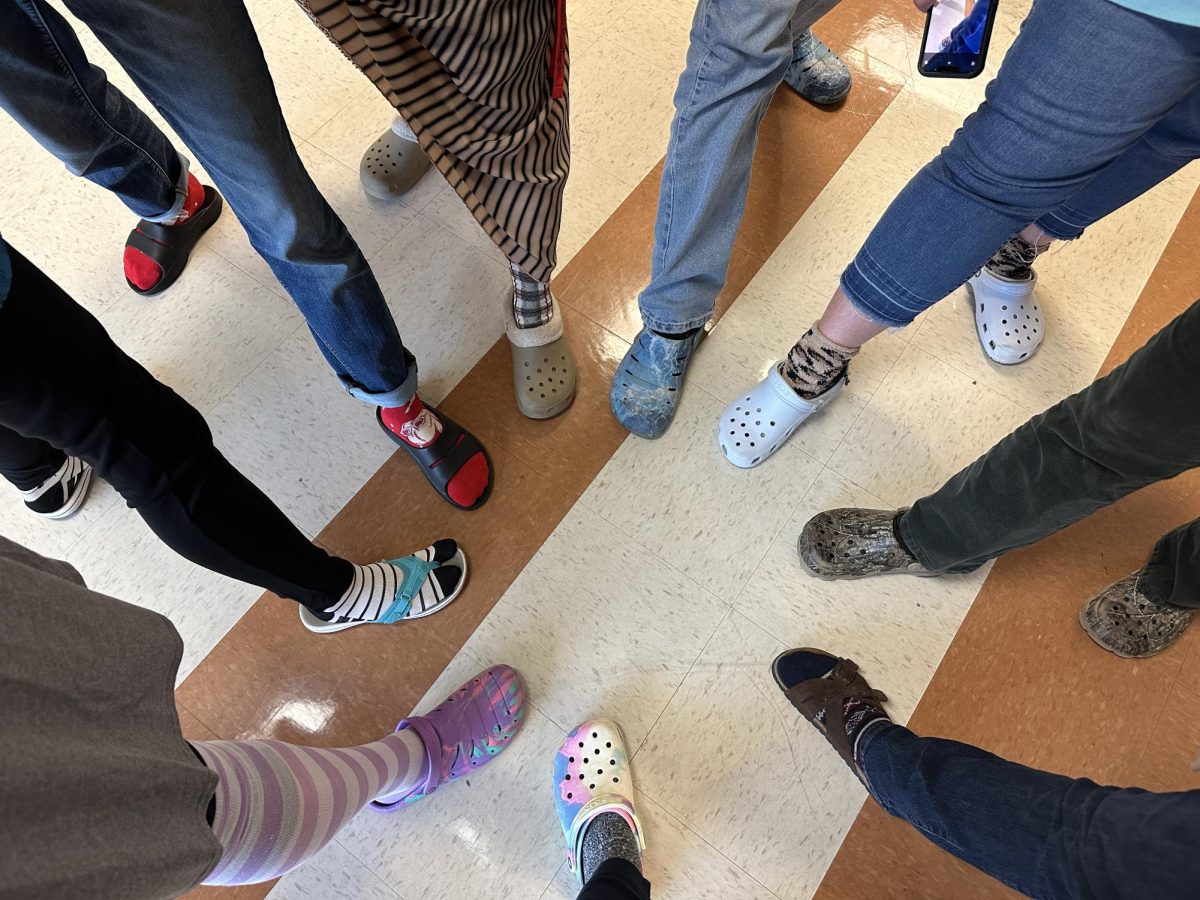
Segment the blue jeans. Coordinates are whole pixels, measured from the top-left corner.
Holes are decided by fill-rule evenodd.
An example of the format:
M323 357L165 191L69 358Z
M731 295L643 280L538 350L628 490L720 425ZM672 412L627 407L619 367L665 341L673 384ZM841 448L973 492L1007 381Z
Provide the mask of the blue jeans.
M793 41L836 4L838 0L700 0L692 25L686 66L675 93L675 112L660 190L650 282L638 300L643 320L648 327L659 332L680 332L703 326L711 316L726 276L734 241L744 210L759 124L792 59Z
M1058 238L1077 237L1087 226L1136 197L1200 154L1200 30L1143 15L1104 0L1036 0L981 107L965 121L946 148L914 177L892 203L842 277L841 285L858 313L888 327L901 327L965 282L1008 239L1033 221Z
M1032 769L997 757L978 748L949 740L919 737L899 725L879 725L864 733L859 755L874 798L887 813L907 821L941 848L1024 894L1038 898L1123 898L1131 900L1170 900L1196 896L1200 878L1200 857L1195 848L1196 827L1200 819L1200 790L1175 793L1154 793L1136 788L1116 788Z
M358 246L304 169L285 124L258 39L241 0L65 0L69 9L89 26L187 144L246 229L252 243L301 310L323 354L349 392L363 401L388 406L403 405L416 391L416 363L404 346L377 282ZM182 205L188 166L160 130L87 59L70 25L43 0L0 0L0 105L73 172L115 192L137 216L153 221L169 219Z

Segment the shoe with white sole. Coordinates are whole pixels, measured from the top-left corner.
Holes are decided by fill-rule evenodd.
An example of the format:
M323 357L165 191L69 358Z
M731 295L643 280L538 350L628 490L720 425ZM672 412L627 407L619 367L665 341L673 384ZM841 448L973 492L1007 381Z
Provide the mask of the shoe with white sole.
M976 328L980 343L986 355L997 364L1014 365L1026 361L1039 349L1046 329L1035 293L1037 274L1031 270L1028 278L1020 281L997 276L984 267L968 280L967 286L973 300Z
M30 511L44 518L58 520L69 518L81 508L88 494L94 473L91 465L76 457L67 457L58 472L36 488L21 492L22 498Z
M845 386L847 379L845 374L820 396L810 400L802 399L780 373L781 363L775 363L763 381L739 397L724 410L718 425L718 439L723 453L730 462L741 468L751 468L761 464L778 450L801 424L837 397Z

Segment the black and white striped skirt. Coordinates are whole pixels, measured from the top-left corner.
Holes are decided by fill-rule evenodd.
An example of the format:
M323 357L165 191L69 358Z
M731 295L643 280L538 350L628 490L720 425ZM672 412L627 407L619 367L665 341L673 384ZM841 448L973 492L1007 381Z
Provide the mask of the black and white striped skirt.
M412 129L423 148L489 236L510 260L535 278L547 282L554 268L563 194L570 161L565 0L298 0L322 29L393 104Z

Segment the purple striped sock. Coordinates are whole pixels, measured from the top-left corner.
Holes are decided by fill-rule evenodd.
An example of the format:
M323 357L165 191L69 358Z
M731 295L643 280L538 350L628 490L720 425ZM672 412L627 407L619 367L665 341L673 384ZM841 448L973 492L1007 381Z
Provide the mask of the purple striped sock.
M428 756L417 732L407 729L366 745L341 749L314 748L275 741L197 742L192 745L218 776L213 831L225 850L220 861L203 882L209 885L233 885L263 882L284 874L314 855L369 801L385 796L395 800L423 781Z

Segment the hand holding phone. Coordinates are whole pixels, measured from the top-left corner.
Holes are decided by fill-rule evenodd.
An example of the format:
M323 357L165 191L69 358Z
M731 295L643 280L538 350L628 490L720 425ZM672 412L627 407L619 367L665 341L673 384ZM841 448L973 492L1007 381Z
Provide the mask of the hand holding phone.
M914 0L915 7L927 11L927 15L918 69L921 74L930 77L949 77L968 78L975 77L983 71L992 29L999 0Z

